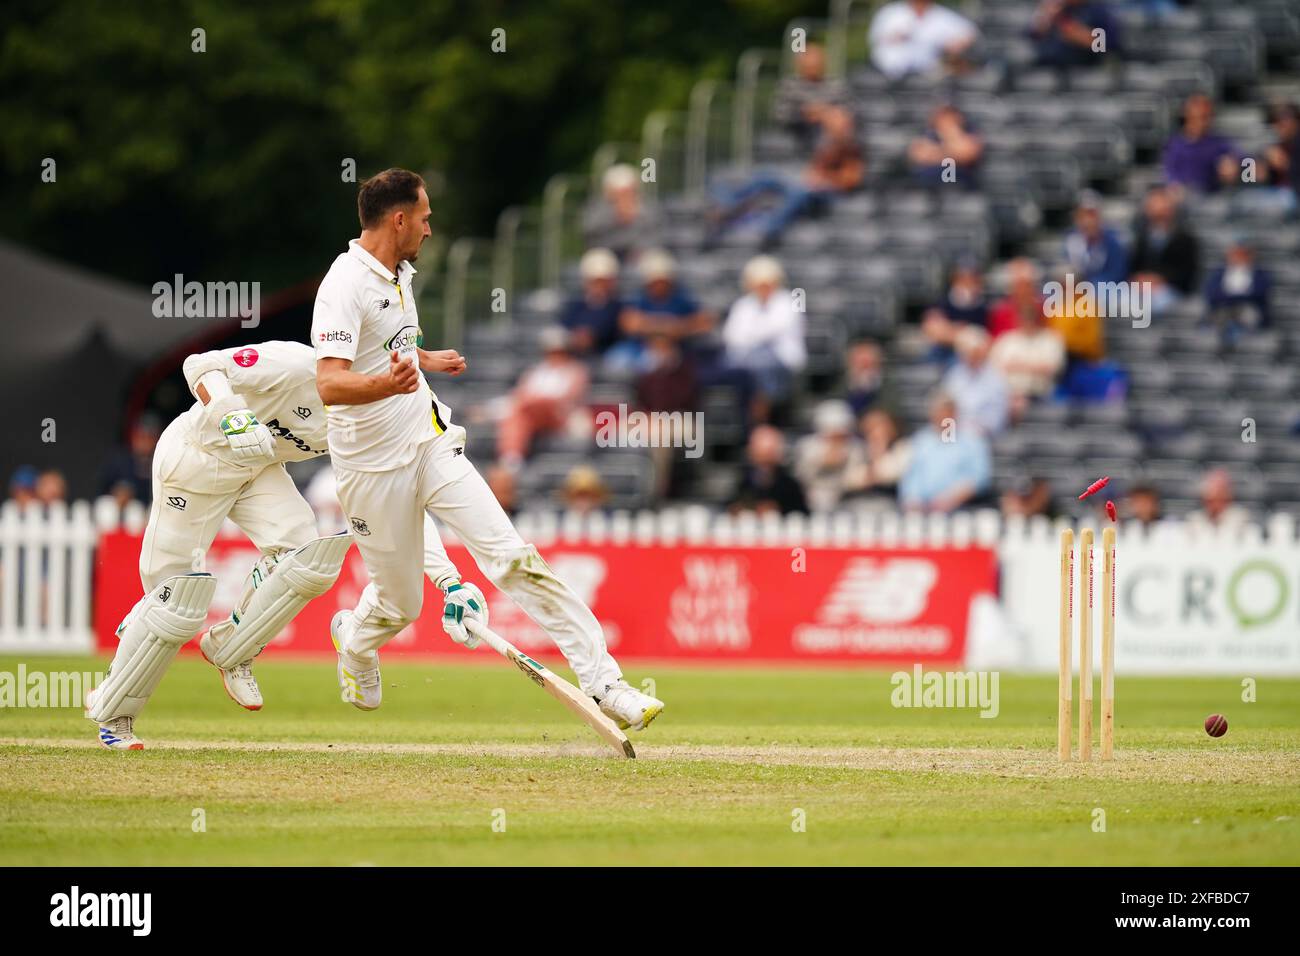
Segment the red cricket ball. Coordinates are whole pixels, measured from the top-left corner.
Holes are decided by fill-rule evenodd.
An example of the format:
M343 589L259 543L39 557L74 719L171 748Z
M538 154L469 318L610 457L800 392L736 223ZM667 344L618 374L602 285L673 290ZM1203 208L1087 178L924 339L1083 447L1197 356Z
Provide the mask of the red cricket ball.
M1204 726L1206 732L1209 736L1217 738L1222 736L1227 732L1228 724L1226 717L1220 714L1213 714L1206 718Z

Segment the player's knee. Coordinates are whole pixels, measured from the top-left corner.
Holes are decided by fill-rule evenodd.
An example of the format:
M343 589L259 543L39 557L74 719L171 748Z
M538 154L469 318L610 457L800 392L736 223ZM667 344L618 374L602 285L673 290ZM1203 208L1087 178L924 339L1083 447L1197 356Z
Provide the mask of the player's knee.
M538 582L551 579L555 576L534 545L529 544L522 547L508 550L494 556L481 569L497 587L507 592L511 586L529 582Z

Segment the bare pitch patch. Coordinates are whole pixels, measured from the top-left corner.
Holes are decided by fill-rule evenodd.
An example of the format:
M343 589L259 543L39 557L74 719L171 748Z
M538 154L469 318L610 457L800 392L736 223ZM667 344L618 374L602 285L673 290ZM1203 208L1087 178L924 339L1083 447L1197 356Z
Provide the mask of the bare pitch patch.
M878 748L844 747L667 745L639 742L638 760L643 763L686 762L815 767L886 772L958 774L1026 779L1083 779L1181 783L1300 782L1300 752L1293 750L1264 752L1222 751L1212 754L1174 750L1120 750L1112 762L1058 763L1053 751L1018 748ZM150 744L150 751L385 754L522 759L585 758L616 760L606 748L587 743L521 744L406 743L232 742L182 740ZM0 753L9 748L100 749L95 741L45 738L0 738Z

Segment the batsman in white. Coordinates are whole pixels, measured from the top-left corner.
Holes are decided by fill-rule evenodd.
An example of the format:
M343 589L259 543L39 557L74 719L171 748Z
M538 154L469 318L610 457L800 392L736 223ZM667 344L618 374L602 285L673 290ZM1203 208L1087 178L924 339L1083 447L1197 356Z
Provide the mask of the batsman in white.
M474 586L462 584L425 515L435 515L460 538L486 577L518 604L553 639L577 675L581 687L621 728L643 729L663 709L663 703L628 685L607 649L602 630L591 610L548 566L535 547L523 541L480 474L464 456L465 430L450 423L450 410L438 400L416 366L428 372L433 353L423 351L412 287L413 265L429 230L430 205L422 178L406 170L390 169L362 183L357 197L362 235L337 257L318 290L312 326L319 394L329 409L328 439L339 497L371 579L354 610L335 614L330 635L338 651L338 677L345 697L362 710L374 710L382 703L378 650L421 613L423 594L422 566L445 594L444 629L457 641L471 648L479 642L463 625L465 614L487 616L482 594Z
M100 742L111 749L136 750L145 747L132 727L180 647L201 631L215 588L215 578L201 570L213 539L228 516L263 553L249 572L237 604L230 617L211 628L199 642L203 656L220 670L226 691L240 706L257 711L264 701L252 672L252 660L312 598L326 592L336 580L352 538L347 532L319 538L313 512L298 491L283 464L327 454L325 413L315 390L315 354L303 343L267 342L256 346L190 355L183 370L197 403L167 426L157 445L152 464L153 502L139 560L144 594L118 627L119 646L106 679L86 697L86 715L97 723Z

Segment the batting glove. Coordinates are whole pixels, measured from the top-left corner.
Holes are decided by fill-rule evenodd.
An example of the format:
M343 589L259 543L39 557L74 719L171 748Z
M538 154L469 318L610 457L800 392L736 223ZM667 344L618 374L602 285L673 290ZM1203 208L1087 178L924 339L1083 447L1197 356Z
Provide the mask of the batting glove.
M469 631L464 622L467 617L474 619L486 626L488 622L488 611L486 601L480 589L472 583L458 583L446 588L442 623L444 630L455 642L463 645L468 649L474 649L480 642L480 638Z
M231 411L221 418L219 426L229 445L234 457L241 462L269 462L275 458L274 440L266 426L259 422L251 410L245 408Z

